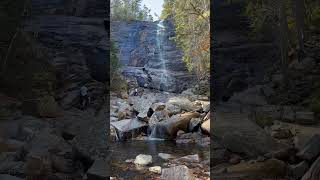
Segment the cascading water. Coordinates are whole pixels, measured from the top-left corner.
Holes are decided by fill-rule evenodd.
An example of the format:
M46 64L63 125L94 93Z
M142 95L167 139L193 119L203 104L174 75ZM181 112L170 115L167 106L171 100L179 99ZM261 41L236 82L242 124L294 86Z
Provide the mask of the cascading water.
M168 86L168 81L170 80L170 76L167 69L166 62L163 52L164 43L165 33L165 27L162 20L160 20L157 24L156 44L156 46L158 53L159 61L161 64L161 68L162 74L161 72L159 87L160 90L165 91ZM149 127L150 131L149 140L164 140L156 137L162 137L161 134L161 130L155 126L158 126L156 125Z
M158 50L159 62L160 62L162 67L161 68L162 72L160 80L159 89L161 90L165 90L165 87L166 89L168 83L169 77L166 65L166 61L164 57L163 50L163 44L165 31L165 27L162 20L160 20L157 25L156 43L157 48Z

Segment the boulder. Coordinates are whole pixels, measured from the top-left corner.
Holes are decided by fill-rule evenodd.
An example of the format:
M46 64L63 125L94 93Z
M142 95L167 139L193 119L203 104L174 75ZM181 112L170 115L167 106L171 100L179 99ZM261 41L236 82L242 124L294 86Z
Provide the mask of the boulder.
M196 131L200 125L201 121L201 119L199 118L192 118L190 121L188 128L188 131L191 132Z
M316 63L315 59L310 57L307 57L305 58L300 62L296 60L292 62L289 66L291 69L302 71L305 72L309 71L315 67Z
M233 166L227 167L227 173L234 174L240 174L245 175L248 179L252 179L254 177L255 179L272 178L283 178L286 176L287 172L287 164L279 160L274 159L270 159L262 162L253 162L255 163L249 162L243 162Z
M183 180L195 180L195 178L187 166L183 165L179 165L181 166L177 166L169 168L162 169L162 173L160 179L165 180L178 180L176 179Z
M311 166L309 170L307 172L302 178L301 180L319 180L320 174L320 155L316 160Z
M291 165L289 167L289 172L290 176L294 177L295 179L299 179L307 172L309 168L309 164L305 161L300 162L299 164Z
M38 112L40 117L50 117L48 118L56 117L61 115L61 110L54 98L55 97L49 96L45 96L41 98L40 99L37 108L38 108Z
M210 103L206 104L208 105L203 105L202 107L204 112L207 113L210 111Z
M161 174L161 167L159 166L153 166L155 167L150 167L149 170L151 172L158 173L156 174Z
M168 102L169 103L173 105L175 105L182 109L183 110L187 111L187 112L195 110L198 107L194 106L194 105L189 99L182 97L173 97L169 99Z
M304 146L297 154L297 156L305 160L310 161L314 160L316 158L320 155L320 134L317 134L313 136Z
M211 119L207 120L201 124L201 130L207 134L210 134L210 120Z
M134 163L135 164L139 166L144 166L148 165L152 163L152 157L151 155L147 155L141 154L139 155L135 158Z
M9 174L19 176L24 176L25 174L25 162L21 161L17 161L17 154L15 153L9 152L11 153L1 153L0 156L0 174Z
M169 115L170 116L175 115L181 113L182 110L181 109L179 106L171 104L172 103L166 103L166 108L164 108L168 111Z
M52 172L52 163L49 157L48 156L44 156L28 155L26 162L26 166L25 171L27 177L33 179L47 179L50 175Z
M248 114L233 112L224 112L217 110L213 116L215 124L212 128L213 128L211 133L220 141L220 144L223 144L226 148L232 152L245 154L247 156L252 157L256 157L264 154L282 149L286 147L285 145L277 142L260 127L249 119Z
M52 166L56 171L64 173L72 173L74 170L74 163L72 157L67 157L69 158L59 155L54 155L56 154L52 155L51 156Z
M198 154L193 154L195 155L190 155L184 156L180 158L176 159L179 161L186 162L192 162L196 163L200 162L200 158Z
M140 121L137 119L126 119L124 120L123 120L115 122L111 122L110 125L114 127L116 131L118 139L121 140L126 140L126 139L138 136L147 126L148 125L144 122Z
M250 88L244 91L236 93L231 97L229 101L231 102L238 103L244 105L256 106L267 105L267 102L264 96L262 95L261 94L261 90L262 86L256 86L251 88Z
M314 112L309 112L297 111L295 114L296 118L295 116L295 121L297 124L308 125L312 125L318 123L316 117L315 119L315 115Z
M0 179L3 180L22 180L24 179L20 178L7 174L0 174Z
M211 152L210 159L212 161L213 165L216 165L220 163L227 162L228 156L228 151L225 149L216 149L218 150L214 150Z
M273 131L271 134L271 136L277 139L284 139L291 138L293 136L290 130L288 129L280 129Z
M189 112L191 113L187 113L176 115L175 115L166 120L162 121L157 124L156 125L154 131L155 132L153 135L158 138L162 138L173 139L177 136L177 133L179 130L188 131L188 127L189 123L192 118L198 118L200 114L196 112Z
M161 110L163 111L155 111L150 118L148 124L150 125L148 126L153 126L160 122L169 118L169 115L167 111L165 110Z
M88 180L107 180L110 175L108 163L106 160L100 159L98 159L94 161L94 162L87 172L87 174Z
M159 153L158 155L160 158L164 160L168 160L173 158L175 157L170 154L163 153Z
M151 109L155 112L156 111L161 111L165 109L166 105L165 103L159 102L160 103L155 103L151 105Z

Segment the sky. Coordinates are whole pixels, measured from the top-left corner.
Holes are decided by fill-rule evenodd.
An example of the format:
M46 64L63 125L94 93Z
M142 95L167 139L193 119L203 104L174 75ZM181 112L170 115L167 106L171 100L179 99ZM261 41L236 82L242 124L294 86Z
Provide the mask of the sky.
M163 2L163 0L142 0L142 6L145 5L150 9L151 9L151 15L153 16L154 20L158 20L158 18L154 16L154 12L155 13L160 16L161 14Z

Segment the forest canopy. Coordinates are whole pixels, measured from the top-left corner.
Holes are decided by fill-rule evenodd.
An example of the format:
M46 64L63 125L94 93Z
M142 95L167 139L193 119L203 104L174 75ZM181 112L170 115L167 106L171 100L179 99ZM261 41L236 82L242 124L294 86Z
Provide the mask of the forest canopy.
M111 18L112 20L123 21L137 20L144 21L153 21L153 18L151 14L150 13L151 10L144 5L143 7L141 4L142 0L111 0Z
M175 25L175 31L176 35L173 39L183 51L184 55L183 59L186 64L188 69L192 71L196 72L198 78L202 79L203 78L208 77L209 73L210 65L210 0L164 0L163 10L161 16L162 19L172 19Z

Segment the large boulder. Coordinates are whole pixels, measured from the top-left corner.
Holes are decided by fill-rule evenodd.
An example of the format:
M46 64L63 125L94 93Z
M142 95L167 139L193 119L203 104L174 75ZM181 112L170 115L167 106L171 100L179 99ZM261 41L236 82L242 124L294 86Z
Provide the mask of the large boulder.
M173 97L169 99L168 102L169 103L173 105L175 105L179 107L183 110L188 111L188 112L191 111L195 110L198 107L195 107L193 103L188 99L184 97Z
M300 150L297 155L298 156L303 159L306 160L311 161L318 157L320 154L320 134L316 134L307 142L303 149Z
M148 123L151 127L155 125L160 122L169 118L169 114L168 111L164 110L160 111L158 111L154 112L152 116L150 118Z
M108 179L109 175L110 177L109 171L108 162L102 159L96 159L93 164L89 169L87 172L87 174L88 180L103 180Z
M140 121L137 119L127 119L123 120L109 123L115 128L117 134L118 140L124 140L138 136L147 126L148 125L144 122Z
M134 164L141 166L145 166L151 164L152 162L152 157L151 155L147 155L141 154L137 156L134 161Z
M207 120L201 124L201 127L202 131L208 134L210 134L210 120L211 119Z
M178 180L176 179L183 180L195 180L195 178L192 174L188 167L184 165L179 165L181 166L170 167L172 168L166 168L162 169L162 173L161 178L163 180Z
M212 129L212 134L228 149L233 152L242 153L250 157L254 157L285 148L286 146L277 142L260 127L248 118L248 114L231 112L222 112L218 110L213 116L215 124Z
M270 159L263 162L256 162L254 163L246 162L231 166L227 168L227 172L231 174L235 173L236 174L241 174L246 175L249 179L256 178L254 179L271 178L282 178L286 176L287 172L287 164L279 160L274 159Z
M188 130L189 123L192 118L197 118L201 115L199 113L195 112L188 112L190 113L178 114L180 115L175 115L166 120L159 122L161 123L156 124L153 131L154 131L153 135L157 138L163 138L172 139L176 137L177 136L177 132L180 130L187 132Z
M302 178L301 180L318 180L320 176L320 155L314 163L313 163L311 167L307 172Z

